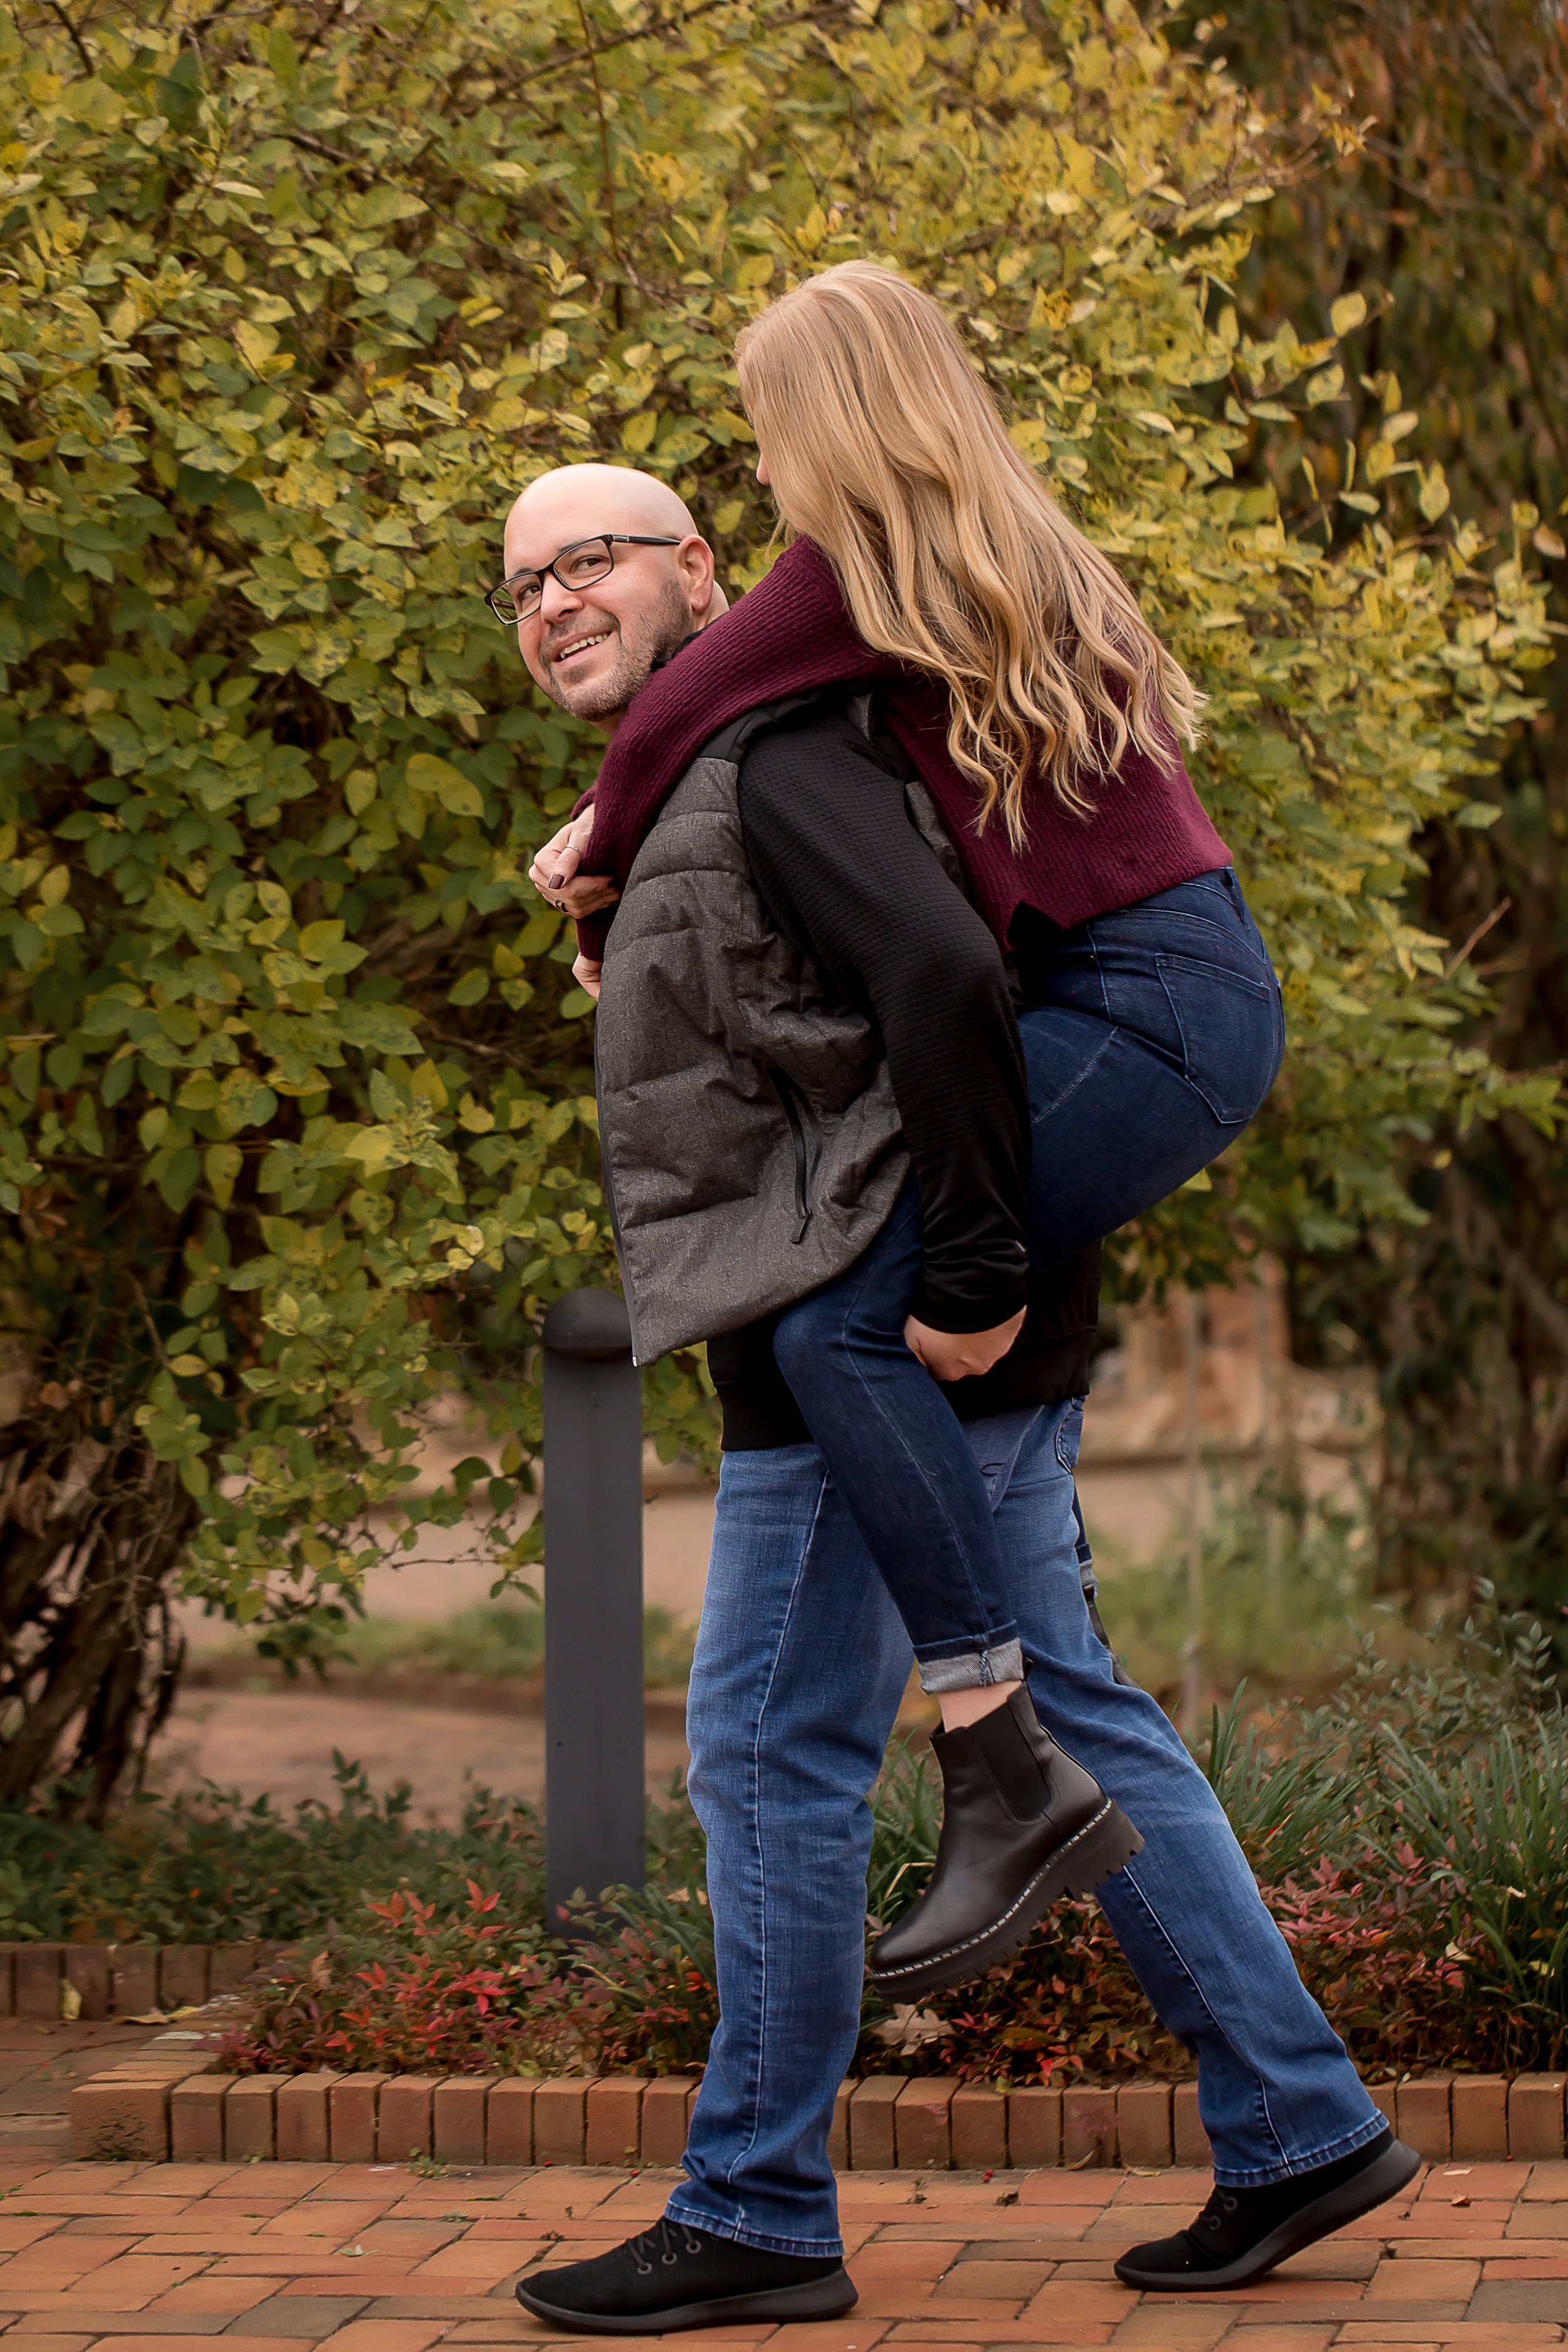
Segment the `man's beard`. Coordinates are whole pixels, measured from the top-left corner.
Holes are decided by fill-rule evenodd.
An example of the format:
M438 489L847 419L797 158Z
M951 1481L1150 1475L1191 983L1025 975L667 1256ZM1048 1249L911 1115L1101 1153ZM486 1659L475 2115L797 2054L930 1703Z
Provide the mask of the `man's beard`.
M618 629L618 656L610 672L574 693L570 679L558 681L549 659L542 661L544 690L559 706L577 717L592 720L608 719L625 709L647 680L656 664L672 654L691 632L692 619L689 603L674 581L668 583L662 601L637 616L635 638L628 635L625 623Z

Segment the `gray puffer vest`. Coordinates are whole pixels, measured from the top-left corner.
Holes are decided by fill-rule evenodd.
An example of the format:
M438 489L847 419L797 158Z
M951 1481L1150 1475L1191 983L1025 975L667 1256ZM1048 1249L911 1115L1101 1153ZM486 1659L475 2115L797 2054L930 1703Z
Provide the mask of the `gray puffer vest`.
M637 1363L741 1327L834 1279L861 1255L889 1215L910 1167L880 1036L771 918L748 870L738 801L739 767L750 740L813 697L752 711L710 741L672 792L633 865L607 945L595 1031L602 1156ZM962 870L923 785L906 787L910 817L963 887ZM857 724L869 727L869 698L849 706Z

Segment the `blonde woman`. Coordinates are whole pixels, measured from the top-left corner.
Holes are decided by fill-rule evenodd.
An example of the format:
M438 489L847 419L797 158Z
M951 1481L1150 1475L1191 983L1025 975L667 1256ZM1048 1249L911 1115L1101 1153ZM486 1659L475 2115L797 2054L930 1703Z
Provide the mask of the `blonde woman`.
M1093 1886L1153 2005L1194 2053L1217 2187L1191 2228L1121 2257L1122 2278L1163 2292L1236 2288L1399 2190L1417 2163L1390 2135L1296 1971L1215 1797L1157 1705L1121 1677L1100 1633L1073 1483L1100 1241L1223 1151L1267 1095L1282 1045L1278 985L1227 860L1180 760L1196 698L1122 583L1025 467L942 311L886 269L852 263L809 280L752 323L738 347L742 393L793 545L735 609L671 646L616 712L591 818L540 853L539 887L579 914L580 976L601 992L597 1043L602 1153L638 1360L703 1338L724 1409L724 1470L689 1709L692 1796L706 1832L721 2013L676 2192L655 2231L518 2289L535 2314L610 2332L843 2311L854 2298L839 2261L826 2123L858 2034L869 1787L908 1666L889 1627L889 1594L942 1712L943 1831L929 1887L872 1948L873 1982L910 2004L1007 1956L1058 1893ZM536 677L566 702L579 665L626 667L630 593L577 583L577 552L542 530L519 580L538 633L519 636Z
M1092 1851L1091 1885L1137 1849L1124 1818L1063 1804L1064 1769L1029 1697L986 1486L940 1386L989 1372L1015 1349L1026 1320L1027 1272L1051 1269L1153 1204L1215 1158L1253 1115L1272 1084L1283 1042L1278 983L1224 849L1200 808L1176 746L1194 734L1196 696L1116 571L1069 520L1013 446L960 341L931 299L874 264L849 264L808 281L751 324L736 348L743 399L759 440L759 471L791 530L827 555L864 644L936 684L945 706L943 817L984 914L1016 973L1029 1133L1005 1175L949 1204L934 1270L920 1184L847 1273L783 1314L773 1351L910 1629L923 1684L943 1705L944 1836L928 1890L871 1951L872 1980L916 2000L1006 1956ZM776 737L752 754L754 784L790 753ZM810 854L780 825L775 857Z

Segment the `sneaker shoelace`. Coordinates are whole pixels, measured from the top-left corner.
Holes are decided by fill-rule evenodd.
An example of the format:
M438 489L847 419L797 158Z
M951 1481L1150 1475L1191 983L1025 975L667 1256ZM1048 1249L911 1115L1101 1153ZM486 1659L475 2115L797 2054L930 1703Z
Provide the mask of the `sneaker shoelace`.
M1215 2232L1223 2231L1225 2220L1235 2214L1239 2204L1236 2194L1215 2186L1195 2226Z
M1208 2261L1224 2261L1233 2250L1230 2243L1233 2233L1230 2225L1238 2210L1239 2200L1234 2192L1215 2186L1203 2210L1184 2233L1196 2252Z
M675 2265L682 2251L689 2255L696 2255L702 2251L702 2241L690 2227L665 2217L639 2237L628 2242L626 2249L637 2275L644 2278L652 2274L656 2260L662 2264Z

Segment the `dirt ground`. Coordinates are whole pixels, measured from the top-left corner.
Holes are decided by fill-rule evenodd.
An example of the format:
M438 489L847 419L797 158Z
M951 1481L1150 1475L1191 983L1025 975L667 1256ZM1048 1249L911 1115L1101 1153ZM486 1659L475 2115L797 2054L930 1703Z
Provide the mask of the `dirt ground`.
M544 1789L544 1732L541 1717L477 1714L331 1694L196 1689L183 1696L154 1753L149 1785L168 1791L194 1789L205 1780L251 1799L265 1793L284 1809L301 1798L332 1799L332 1750L363 1766L378 1793L405 1780L414 1787L417 1819L447 1823L458 1821L468 1790L476 1784L539 1802ZM647 1736L649 1793L659 1793L688 1760L684 1739L662 1719Z

